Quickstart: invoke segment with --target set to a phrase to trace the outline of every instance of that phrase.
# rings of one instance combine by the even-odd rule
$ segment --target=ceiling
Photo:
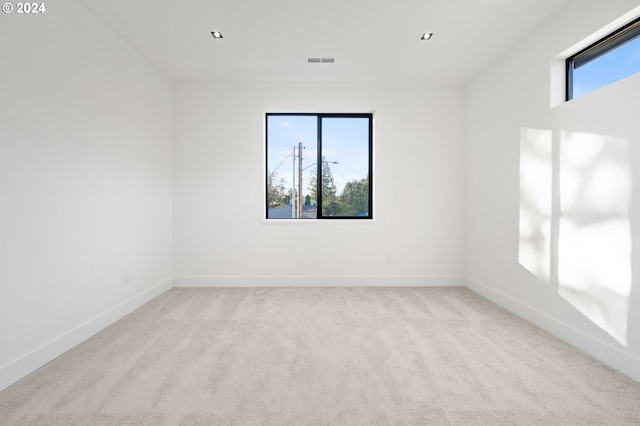
[[[465,81],[481,70],[570,1],[567,0],[235,0],[79,0],[86,8],[130,45],[175,81],[328,82],[352,82],[357,81],[380,82]],[[308,64],[307,57],[334,57],[335,63]],[[215,40],[209,33],[215,30],[222,31],[224,38]],[[424,32],[434,32],[433,38],[428,41],[419,40]]]

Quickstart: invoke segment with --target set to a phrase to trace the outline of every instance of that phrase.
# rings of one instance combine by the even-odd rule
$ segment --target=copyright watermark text
[[[2,11],[6,14],[16,13],[17,14],[42,14],[46,12],[46,8],[45,3],[4,3],[2,6]]]

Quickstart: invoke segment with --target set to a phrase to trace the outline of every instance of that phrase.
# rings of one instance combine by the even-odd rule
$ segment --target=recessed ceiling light
[[[430,40],[432,38],[433,34],[434,33],[424,33],[421,38],[421,40]]]
[[[211,33],[213,37],[214,38],[218,39],[223,38],[223,36],[221,32],[217,31],[215,31],[211,32]]]

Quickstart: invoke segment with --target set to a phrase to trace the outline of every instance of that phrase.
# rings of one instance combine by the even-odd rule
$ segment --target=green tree
[[[322,175],[321,184],[322,188],[323,208],[326,208],[336,202],[336,188],[332,172],[328,162],[326,160],[323,156],[322,163]],[[308,189],[310,193],[310,199],[317,202],[317,191],[318,187],[317,180],[317,171],[315,168],[311,173],[310,181]]]
[[[346,183],[344,188],[339,197],[340,207],[340,215],[349,216],[355,216],[362,212],[368,212],[369,200],[369,182],[368,177],[359,181],[355,180]]]
[[[283,178],[279,179],[278,180],[277,173],[268,173],[267,178],[267,198],[269,207],[275,207],[286,203],[287,195],[284,180]]]

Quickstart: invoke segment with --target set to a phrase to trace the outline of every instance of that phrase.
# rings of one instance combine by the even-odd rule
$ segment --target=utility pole
[[[292,177],[291,200],[291,217],[293,218],[297,218],[297,214],[294,205],[297,207],[297,203],[295,199],[297,194],[295,190],[295,168],[296,148],[294,144],[293,148],[292,169]]]
[[[303,160],[302,153],[302,142],[299,142],[298,147],[298,219],[302,218],[302,205],[303,207],[302,200],[302,164]]]

